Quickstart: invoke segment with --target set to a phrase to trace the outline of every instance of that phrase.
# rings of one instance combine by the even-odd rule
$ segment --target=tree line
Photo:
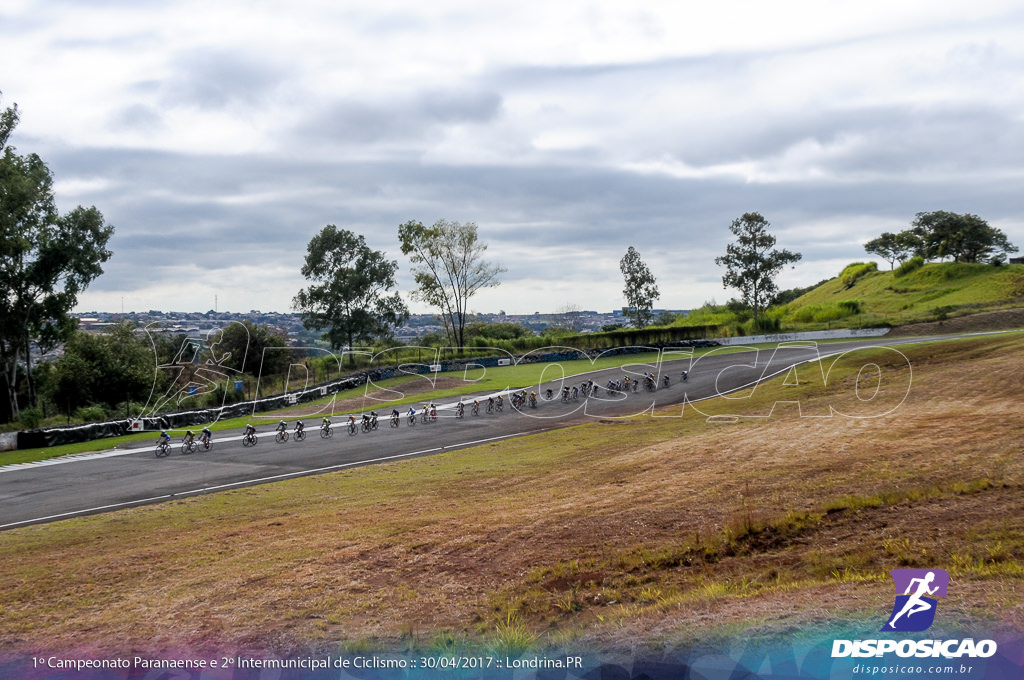
[[[102,271],[102,266],[113,254],[106,247],[114,231],[95,207],[78,207],[62,215],[55,206],[52,174],[44,162],[34,152],[23,155],[7,143],[21,116],[15,105],[0,111],[0,292],[0,357],[6,394],[5,409],[8,418],[19,419],[18,386],[24,381],[28,405],[34,405],[36,398],[36,382],[33,376],[30,352],[33,341],[43,352],[55,348],[67,340],[76,328],[76,322],[70,315],[79,295]]]
[[[145,398],[144,391],[160,395],[194,379],[195,358],[189,363],[178,356],[191,341],[185,337],[155,339],[123,324],[103,337],[76,332],[77,322],[70,315],[79,295],[102,271],[102,265],[113,255],[107,246],[114,231],[95,207],[78,207],[63,215],[55,208],[52,174],[37,154],[21,155],[7,143],[21,116],[16,105],[0,111],[0,277],[4,293],[0,303],[0,357],[7,397],[2,414],[4,420],[19,420],[22,404],[35,409],[41,396],[53,409],[68,413],[99,403],[109,411]],[[309,241],[301,273],[308,283],[291,300],[306,328],[318,332],[332,350],[391,342],[395,331],[411,314],[397,287],[398,262],[369,247],[364,237],[329,223]],[[480,340],[517,340],[532,330],[472,322],[467,305],[477,292],[499,285],[504,266],[486,260],[487,247],[475,223],[440,220],[429,226],[413,219],[398,226],[399,249],[408,259],[416,286],[409,297],[436,309],[443,332],[434,340],[458,349]],[[917,214],[909,229],[885,233],[864,245],[867,251],[885,258],[893,267],[911,257],[1000,264],[1015,248],[1003,233],[975,215],[937,211]],[[714,262],[723,269],[722,286],[739,292],[728,308],[749,311],[757,328],[767,307],[796,291],[780,292],[775,280],[784,267],[800,261],[801,254],[778,248],[767,219],[752,211],[734,220],[729,227],[734,239]],[[224,367],[242,374],[285,372],[292,357],[278,351],[267,365],[254,364],[267,347],[284,348],[287,342],[264,327],[236,324],[221,330],[214,341],[228,360]],[[635,329],[674,321],[653,315],[653,304],[660,296],[657,280],[635,247],[629,246],[619,264],[623,279],[624,314]],[[42,353],[63,345],[63,357],[42,365],[35,376],[29,356],[33,342]],[[578,331],[578,309],[567,305],[564,315],[564,332]],[[180,368],[177,376],[152,376],[163,361]]]
[[[918,212],[909,228],[896,232],[884,232],[864,245],[866,252],[877,255],[887,261],[894,270],[896,262],[902,264],[914,256],[926,261],[950,258],[955,262],[1001,264],[1006,263],[1006,253],[1017,252],[1017,247],[1010,243],[1004,232],[989,225],[984,219],[972,214],[960,214],[946,211]]]

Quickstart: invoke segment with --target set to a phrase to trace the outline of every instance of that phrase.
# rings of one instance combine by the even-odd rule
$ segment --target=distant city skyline
[[[803,253],[803,260],[778,278],[781,289],[806,286],[837,275],[848,262],[871,259],[861,245],[883,232],[907,228],[917,212],[940,210],[978,214],[1024,248],[1019,181],[1024,172],[1024,91],[1019,86],[1024,10],[1013,0],[834,4],[789,0],[773,3],[549,2],[309,3],[283,5],[183,0],[157,4],[112,0],[103,3],[13,2],[0,7],[0,106],[18,105],[22,120],[9,141],[20,154],[37,153],[53,171],[58,208],[95,205],[116,229],[105,271],[80,297],[78,310],[161,309],[291,310],[291,299],[306,283],[300,273],[308,241],[329,223],[352,231],[399,263],[398,286],[407,299],[415,284],[397,242],[398,225],[409,220],[476,222],[490,259],[508,268],[499,287],[479,292],[468,309],[550,313],[568,304],[591,310],[618,309],[624,304],[618,261],[634,245],[657,279],[663,308],[685,308],[731,299],[713,259],[725,252],[731,222],[746,212],[761,212],[783,248]],[[432,311],[410,300],[413,312]]]

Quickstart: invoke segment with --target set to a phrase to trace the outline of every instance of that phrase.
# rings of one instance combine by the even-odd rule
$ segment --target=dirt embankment
[[[920,336],[991,331],[1024,328],[1024,308],[1017,308],[977,313],[940,321],[910,324],[894,328],[892,332],[893,336]]]

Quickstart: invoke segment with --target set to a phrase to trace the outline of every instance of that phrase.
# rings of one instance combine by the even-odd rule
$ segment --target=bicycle
[[[205,451],[209,451],[212,447],[212,441],[209,437],[204,437],[200,440],[200,444],[204,452]]]
[[[187,455],[191,454],[196,451],[197,446],[195,440],[184,440],[181,445],[181,452],[183,455]]]
[[[305,440],[306,435],[304,429],[294,431],[294,437],[297,442]]]
[[[242,439],[242,443],[244,447],[248,447],[255,446],[258,441],[258,436],[254,433],[246,433]]]
[[[275,436],[275,442],[280,443],[287,442],[289,437],[288,431],[278,431]]]
[[[464,416],[464,405],[460,402],[461,403],[457,404],[455,417],[458,418],[463,418]]]
[[[170,444],[164,441],[159,443],[155,449],[155,453],[156,457],[165,457],[170,455],[171,449]]]
[[[500,400],[496,402],[495,406],[497,411],[499,412],[503,411],[503,400]]]
[[[390,420],[390,424],[392,428],[396,428],[400,426],[400,416],[396,413],[391,415]]]
[[[410,413],[408,416],[408,422],[409,426],[415,426],[416,422],[416,417],[415,413]]]
[[[370,422],[369,419],[363,419],[361,423],[361,428],[363,432],[369,432],[371,428]]]
[[[491,401],[487,404],[486,412],[487,414],[491,414],[493,413],[495,408],[495,404]]]
[[[321,425],[320,430],[320,438],[327,439],[333,436],[333,430],[329,424],[327,425]]]
[[[357,427],[355,421],[350,421],[348,424],[348,431],[350,436],[353,435],[357,434]]]
[[[479,416],[479,405],[478,403],[474,403],[472,409],[472,415],[477,416]]]

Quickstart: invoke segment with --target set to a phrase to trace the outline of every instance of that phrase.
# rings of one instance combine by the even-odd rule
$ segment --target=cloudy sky
[[[37,152],[53,170],[59,208],[96,205],[116,230],[106,271],[80,298],[79,310],[213,309],[286,311],[305,282],[300,273],[308,240],[328,223],[352,230],[399,262],[401,290],[410,291],[409,264],[397,246],[397,226],[407,220],[476,222],[491,259],[507,268],[499,287],[477,294],[471,311],[548,312],[568,305],[605,311],[623,306],[619,259],[632,244],[658,279],[662,308],[682,309],[731,298],[713,258],[724,253],[732,220],[754,210],[768,218],[780,246],[803,253],[803,261],[780,277],[782,287],[810,285],[865,257],[862,244],[881,232],[906,228],[916,212],[942,209],[979,214],[1024,247],[1024,6],[1017,0],[861,2],[571,2],[253,1],[6,0],[0,7],[0,107],[17,103],[22,120],[11,141],[20,153]]]

